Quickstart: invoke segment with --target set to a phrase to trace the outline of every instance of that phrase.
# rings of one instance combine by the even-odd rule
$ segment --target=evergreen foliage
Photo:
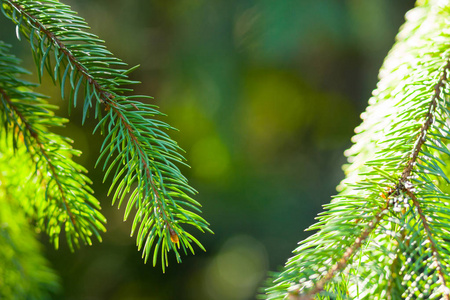
[[[37,185],[36,178],[29,178],[33,170],[29,168],[29,164],[23,166],[23,158],[27,156],[26,149],[17,150],[16,154],[11,149],[0,152],[0,164],[1,168],[0,177],[0,246],[0,299],[47,299],[49,293],[58,289],[58,278],[48,266],[47,262],[42,255],[41,246],[36,239],[36,235],[26,216],[25,211],[21,209],[19,201],[26,199],[33,199]],[[11,165],[17,166],[17,168],[7,168]],[[24,185],[23,181],[31,184]]]
[[[422,0],[406,16],[406,22],[398,34],[396,43],[388,55],[380,71],[380,80],[366,111],[362,116],[363,122],[356,130],[353,146],[346,152],[348,163],[344,168],[346,176],[338,188],[339,192],[318,217],[318,223],[310,227],[315,233],[301,242],[281,273],[277,274],[266,290],[264,298],[273,299],[450,299],[450,208],[449,182],[450,92],[450,1]]]
[[[97,163],[102,165],[106,177],[112,177],[112,185],[109,191],[113,196],[113,203],[126,206],[124,220],[134,213],[131,233],[137,235],[137,244],[146,262],[150,257],[154,266],[160,256],[163,269],[167,266],[169,250],[175,253],[177,261],[181,261],[181,253],[194,252],[193,243],[204,249],[198,240],[184,229],[192,226],[203,232],[211,232],[206,221],[198,215],[200,204],[191,197],[196,193],[181,173],[177,165],[185,163],[180,147],[169,136],[167,131],[174,129],[157,118],[162,115],[155,106],[140,101],[152,97],[131,94],[130,85],[138,83],[127,78],[128,74],[136,68],[125,69],[126,64],[111,54],[96,35],[89,32],[87,23],[67,6],[57,1],[0,0],[3,15],[16,24],[16,38],[29,40],[39,79],[49,75],[55,84],[60,85],[61,97],[69,102],[69,107],[81,106],[83,123],[91,113],[98,122],[96,129],[106,136]],[[40,269],[38,273],[24,272],[21,276],[34,277],[23,291],[31,295],[36,291],[35,286],[45,286],[53,288],[54,276],[46,267],[40,254],[32,230],[45,231],[56,248],[64,237],[72,250],[82,244],[91,244],[93,238],[101,241],[101,233],[105,231],[106,220],[100,212],[100,205],[89,186],[90,181],[84,168],[72,161],[71,156],[81,154],[70,146],[71,141],[50,131],[50,127],[61,126],[67,121],[54,115],[52,106],[48,104],[44,96],[33,92],[34,85],[19,78],[26,71],[19,66],[19,60],[8,53],[9,46],[0,42],[0,118],[2,125],[0,132],[0,200],[2,207],[0,214],[0,225],[1,237],[11,249],[8,257],[18,257],[16,267],[2,267],[0,272],[17,272],[25,265],[27,270]],[[18,247],[18,241],[8,238],[18,231],[17,227],[23,228],[23,234],[27,239],[27,247]],[[0,280],[0,290],[7,292],[8,283]],[[5,256],[0,251],[0,266]],[[31,220],[31,226],[26,224],[25,219]],[[8,211],[15,211],[10,217]]]

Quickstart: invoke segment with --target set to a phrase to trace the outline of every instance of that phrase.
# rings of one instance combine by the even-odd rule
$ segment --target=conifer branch
[[[318,223],[310,228],[318,232],[301,242],[295,252],[295,256],[289,259],[284,270],[267,290],[266,299],[295,299],[299,300],[326,299],[393,299],[404,298],[449,299],[448,276],[447,271],[450,265],[449,245],[450,233],[446,224],[450,223],[449,195],[440,189],[442,181],[450,182],[442,167],[448,162],[450,134],[448,120],[450,116],[450,84],[448,78],[450,67],[446,18],[449,14],[450,0],[443,4],[431,0],[424,2],[407,15],[407,21],[399,34],[397,43],[386,59],[380,74],[380,82],[363,117],[364,122],[357,130],[356,143],[348,152],[349,164],[346,168],[347,177],[341,185],[341,193],[326,206],[328,210],[321,214]]]
[[[405,184],[411,185],[409,179],[417,160],[422,147],[426,140],[427,133],[430,126],[433,122],[433,114],[435,109],[443,87],[447,80],[447,72],[450,68],[450,61],[448,61],[442,72],[440,79],[434,88],[435,92],[430,102],[424,123],[417,137],[414,149],[412,150],[411,157],[401,175],[401,179],[396,185],[394,189],[388,188],[382,197],[388,199],[386,206],[381,211],[376,214],[373,221],[369,222],[365,231],[362,232],[360,236],[356,238],[354,242],[344,253],[341,259],[329,269],[326,275],[319,281],[315,285],[315,286],[304,295],[300,295],[298,290],[291,291],[291,298],[298,294],[297,299],[313,299],[315,295],[323,291],[326,285],[338,272],[347,267],[348,263],[355,251],[359,249],[363,243],[378,224],[389,208],[394,202],[388,200],[392,197],[398,196],[400,190],[405,191],[412,200],[418,211],[423,223],[432,246],[433,251],[438,267],[439,277],[443,285],[446,286],[445,279],[442,274],[442,267],[438,259],[438,254],[435,245],[431,238],[431,233],[425,218],[418,202],[411,190],[406,188]],[[448,291],[444,298],[447,300],[449,296]]]
[[[447,65],[443,69],[442,74],[434,88],[435,92],[431,100],[425,119],[425,121],[416,139],[415,147],[412,151],[411,157],[401,175],[401,179],[394,189],[388,189],[384,194],[387,199],[398,196],[400,190],[405,191],[412,200],[418,211],[419,215],[431,244],[432,250],[438,270],[439,278],[443,287],[447,287],[446,281],[443,275],[443,269],[439,259],[439,255],[436,249],[436,246],[432,238],[432,234],[419,203],[410,188],[405,187],[408,185],[412,186],[409,179],[426,139],[427,134],[431,124],[433,124],[433,115],[437,105],[437,99],[442,100],[440,96],[442,92],[442,89],[448,80],[447,72],[450,70],[450,61],[447,61]],[[315,284],[314,288],[309,291],[306,295],[306,299],[313,299],[315,295],[323,291],[324,287],[333,277],[336,273],[346,267],[352,255],[361,247],[362,243],[370,234],[388,210],[390,203],[394,203],[388,201],[386,206],[375,216],[374,221],[369,222],[366,230],[360,236],[356,238],[354,244],[345,251],[344,255],[328,272],[322,279]],[[444,296],[445,300],[449,300],[449,290],[444,288]],[[295,295],[296,291],[291,293]]]
[[[410,177],[423,146],[425,142],[428,131],[434,120],[434,112],[436,108],[438,100],[444,100],[440,97],[443,88],[448,81],[447,73],[450,69],[450,60],[448,60],[437,83],[434,87],[434,94],[430,102],[428,110],[423,124],[419,133],[416,138],[415,146],[411,152],[410,159],[407,163],[400,177],[401,178],[393,189],[389,188],[381,195],[388,200],[385,207],[380,210],[375,216],[373,221],[369,222],[365,230],[355,239],[353,244],[346,250],[341,258],[327,272],[325,276],[315,283],[314,287],[304,294],[299,294],[299,289],[290,289],[290,299],[297,300],[315,299],[313,297],[323,291],[327,283],[340,271],[346,268],[353,255],[362,245],[394,203],[394,201],[388,201],[392,198],[399,196],[401,190],[405,192],[413,202],[416,207],[431,245],[432,251],[437,268],[439,279],[443,287],[444,300],[450,300],[450,290],[447,286],[445,278],[443,274],[443,269],[435,243],[432,237],[432,233],[429,227],[428,223],[417,199],[411,190],[413,187],[410,181]]]
[[[95,116],[99,121],[95,131],[99,129],[106,135],[98,162],[104,160],[103,167],[105,178],[112,174],[113,180],[109,193],[115,188],[113,203],[118,202],[119,208],[124,198],[129,197],[124,218],[127,219],[133,207],[137,208],[132,227],[132,234],[137,231],[137,244],[139,249],[143,248],[143,256],[146,262],[153,247],[153,264],[155,264],[158,251],[161,250],[161,257],[163,268],[167,265],[167,251],[174,250],[178,262],[181,260],[178,250],[181,246],[184,252],[195,252],[189,243],[194,243],[204,250],[200,242],[182,228],[182,224],[191,225],[203,232],[211,232],[206,221],[197,214],[200,204],[190,197],[197,192],[189,185],[175,163],[184,163],[184,157],[179,153],[183,150],[162,130],[173,130],[170,126],[153,118],[162,114],[152,106],[133,100],[137,98],[151,98],[147,96],[128,96],[124,94],[133,90],[122,86],[138,83],[128,79],[127,74],[134,70],[117,68],[126,64],[116,58],[102,45],[102,41],[95,35],[84,31],[89,28],[84,20],[76,16],[70,7],[53,0],[37,2],[32,0],[15,1],[11,0],[2,0],[2,12],[17,25],[17,32],[21,32],[30,42],[40,79],[46,70],[61,87],[61,94],[64,99],[66,81],[69,81],[71,89],[69,108],[76,105],[80,93],[84,88],[83,123],[91,107],[95,107]],[[55,53],[55,58],[51,60],[51,52]]]

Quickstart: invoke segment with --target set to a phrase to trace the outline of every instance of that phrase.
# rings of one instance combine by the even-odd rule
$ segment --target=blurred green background
[[[346,161],[342,153],[350,144],[350,139],[377,81],[377,74],[383,59],[394,42],[394,37],[404,20],[404,13],[415,5],[413,0],[258,0],[71,0],[66,2],[86,20],[114,54],[131,65],[142,64],[131,78],[143,82],[135,88],[136,93],[155,96],[154,102],[168,115],[164,120],[180,130],[171,134],[187,152],[186,156],[191,167],[182,170],[199,193],[196,198],[203,204],[203,217],[209,221],[215,235],[195,233],[208,250],[204,254],[199,248],[196,255],[184,257],[182,264],[176,264],[173,258],[165,275],[159,266],[144,265],[133,238],[129,237],[131,223],[123,221],[123,211],[111,206],[111,200],[106,194],[110,181],[102,183],[102,171],[93,167],[99,152],[101,137],[92,134],[95,119],[81,127],[81,113],[75,110],[70,117],[72,121],[62,133],[74,139],[74,146],[84,152],[76,160],[86,166],[94,183],[95,196],[101,201],[108,223],[104,241],[72,253],[65,247],[56,252],[42,236],[46,253],[62,280],[63,291],[54,299],[87,300],[107,299],[148,300],[193,299],[230,300],[253,299],[269,271],[279,270],[299,241],[309,234],[303,230],[313,223],[316,215],[335,192],[335,187],[343,177],[341,166]],[[14,45],[14,51],[24,62],[24,66],[35,73],[28,44],[15,39],[14,26],[2,16],[0,20],[0,39]],[[51,101],[61,107],[59,114],[67,117],[67,103],[61,102],[58,89],[46,78],[39,91],[53,97]]]

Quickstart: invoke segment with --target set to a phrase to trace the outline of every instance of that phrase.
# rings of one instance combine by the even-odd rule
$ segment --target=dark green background
[[[183,264],[176,264],[173,257],[165,275],[159,266],[144,265],[129,233],[131,224],[123,221],[123,211],[111,206],[111,198],[106,196],[110,181],[102,183],[102,170],[93,168],[99,151],[101,136],[91,134],[96,122],[92,120],[81,128],[81,112],[75,110],[70,117],[71,122],[63,132],[75,140],[74,146],[84,152],[76,160],[86,166],[94,183],[95,196],[101,201],[108,224],[103,243],[82,248],[72,255],[65,246],[57,252],[42,238],[48,256],[62,279],[63,292],[54,299],[88,300],[117,299],[197,299],[228,300],[253,299],[268,271],[276,271],[283,265],[298,241],[308,236],[303,230],[313,223],[316,215],[335,192],[335,187],[343,177],[341,166],[346,161],[342,153],[350,144],[350,139],[377,81],[378,70],[394,39],[405,13],[414,3],[410,0],[335,0],[230,0],[226,1],[210,0],[73,0],[67,2],[86,20],[114,54],[131,65],[142,64],[132,75],[132,79],[143,81],[135,89],[137,93],[155,96],[154,102],[168,115],[164,120],[179,129],[171,134],[187,152],[186,156],[191,167],[182,169],[199,193],[196,197],[203,205],[203,217],[209,221],[215,234],[195,234],[208,250],[183,258]],[[34,72],[28,44],[15,40],[14,27],[1,15],[0,22],[0,39],[13,44],[16,55],[23,59],[26,67]],[[58,92],[47,77],[40,92],[52,96],[52,101],[60,106],[60,115],[67,115],[67,103],[61,102]]]

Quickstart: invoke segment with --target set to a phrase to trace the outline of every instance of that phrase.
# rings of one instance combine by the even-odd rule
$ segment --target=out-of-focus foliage
[[[103,204],[103,212],[108,220],[108,233],[102,244],[78,251],[76,255],[48,250],[48,254],[62,278],[65,292],[58,299],[253,299],[268,270],[275,270],[284,263],[299,239],[307,236],[303,232],[333,193],[343,175],[339,168],[344,162],[343,153],[376,82],[377,71],[390,46],[406,11],[413,6],[414,0],[346,0],[303,1],[253,0],[210,1],[202,0],[79,0],[67,2],[87,20],[93,31],[106,41],[108,48],[131,65],[141,64],[141,68],[132,73],[131,78],[146,83],[135,87],[137,93],[154,95],[156,103],[169,115],[162,119],[180,130],[174,137],[186,151],[186,157],[192,168],[182,170],[199,192],[197,198],[203,205],[203,213],[212,224],[215,235],[199,237],[209,252],[200,253],[169,269],[161,277],[159,271],[141,265],[140,256],[129,237],[128,225],[122,224],[123,212],[105,205],[108,182],[102,184],[101,170],[89,169],[97,196]],[[99,136],[90,134],[96,123],[87,118],[85,128],[81,128],[81,112],[73,109],[71,119],[64,134],[75,140],[74,147],[83,151],[83,155],[75,160],[86,166],[93,166],[101,144]],[[25,65],[32,66],[27,48],[11,39],[10,32],[15,29],[0,19],[0,37],[13,45],[15,53],[25,60]],[[60,116],[67,111],[66,103],[59,100],[59,89],[40,90],[61,106]],[[239,262],[247,262],[246,280],[241,280]]]
[[[71,159],[73,155],[80,155],[77,150],[72,149],[69,139],[48,131],[49,126],[62,127],[66,120],[55,116],[53,112],[55,107],[47,103],[40,94],[35,93],[31,90],[35,85],[18,78],[28,72],[19,66],[19,60],[8,52],[8,46],[0,41],[0,119],[3,126],[0,136],[3,148],[11,147],[21,159],[23,165],[27,165],[29,171],[16,177],[29,177],[34,180],[18,182],[17,186],[18,190],[23,185],[33,184],[37,187],[27,187],[34,190],[33,196],[28,198],[20,197],[16,200],[22,207],[30,218],[36,221],[36,226],[47,233],[55,247],[59,248],[60,233],[64,232],[71,249],[79,245],[80,240],[87,244],[91,244],[91,236],[95,235],[101,241],[99,231],[104,231],[104,218],[99,211],[100,207],[98,202],[92,195],[89,186],[90,180],[83,174],[87,171]],[[13,164],[9,167],[14,170]]]
[[[1,151],[0,156],[0,260],[0,299],[34,300],[41,299],[51,299],[51,292],[55,293],[59,288],[58,276],[49,267],[49,263],[44,257],[43,249],[36,239],[36,234],[33,230],[23,210],[19,205],[17,199],[31,201],[35,194],[35,183],[29,175],[30,171],[27,164],[23,164],[23,158],[27,153],[21,149],[22,155],[15,155],[10,151]],[[32,183],[30,189],[24,183]],[[20,176],[16,172],[20,174],[28,174],[28,176]]]

